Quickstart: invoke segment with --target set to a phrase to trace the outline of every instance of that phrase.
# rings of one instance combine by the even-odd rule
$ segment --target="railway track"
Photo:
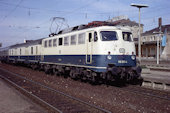
[[[57,90],[44,85],[28,79],[22,76],[0,68],[1,72],[0,77],[11,84],[16,88],[34,100],[41,105],[46,108],[51,112],[66,113],[100,113],[111,113],[111,112],[95,105],[93,105],[77,98],[76,98],[64,93]]]
[[[155,98],[162,99],[166,101],[170,101],[170,92],[166,91],[157,90],[146,88],[140,86],[128,85],[130,86],[121,89],[121,90],[126,91],[137,94],[138,95],[143,95],[149,97]]]

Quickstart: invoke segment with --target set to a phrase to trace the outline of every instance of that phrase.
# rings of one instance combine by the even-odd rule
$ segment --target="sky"
[[[60,25],[60,28],[64,28],[71,27],[82,24],[86,24],[93,21],[104,21],[112,18],[117,16],[126,15],[130,20],[138,22],[139,20],[138,13],[138,9],[129,5],[132,3],[141,4],[146,4],[150,7],[141,9],[141,23],[144,24],[144,31],[152,29],[158,26],[158,17],[162,17],[162,25],[170,24],[170,0],[0,0],[0,43],[2,43],[2,47],[6,47],[15,44],[24,42],[24,40],[34,40],[46,37],[52,32],[55,32],[57,28],[57,24]]]

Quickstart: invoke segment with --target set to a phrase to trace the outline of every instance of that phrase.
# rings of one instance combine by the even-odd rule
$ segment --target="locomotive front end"
[[[106,54],[105,65],[107,65],[107,68],[105,78],[110,81],[121,80],[128,82],[136,81],[137,80],[141,81],[142,80],[141,75],[141,67],[138,65],[136,57],[135,45],[133,41],[132,34],[130,31],[131,30],[126,29],[122,28],[124,29],[105,31],[101,31],[100,34],[103,45],[103,50],[105,53]]]

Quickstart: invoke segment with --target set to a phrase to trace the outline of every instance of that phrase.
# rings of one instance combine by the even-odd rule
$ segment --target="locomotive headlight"
[[[111,52],[109,50],[108,53],[107,59],[111,60],[112,58],[111,54],[110,56]]]
[[[131,57],[132,60],[135,60],[135,56],[133,54]]]
[[[108,54],[107,59],[111,60],[113,58],[111,57],[113,56],[109,55]]]

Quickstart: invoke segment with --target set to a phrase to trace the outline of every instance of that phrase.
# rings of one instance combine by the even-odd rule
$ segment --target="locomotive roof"
[[[112,26],[113,27],[114,26],[116,28],[123,28],[121,26],[117,25],[117,23],[110,22],[104,21],[93,21],[93,22],[86,24],[81,24],[83,25],[76,26],[69,28],[64,29],[60,31],[56,34],[54,33],[52,33],[48,36],[51,37],[57,35],[68,33],[75,31],[83,30],[86,29],[99,27],[106,26]]]
[[[74,28],[70,28],[67,30],[62,30],[65,32],[60,32],[57,34],[50,34],[49,37],[43,39],[53,38],[51,37],[62,35],[69,33],[74,33],[72,32],[80,31],[91,30],[96,29],[96,30],[101,28],[105,29],[114,28],[118,30],[130,31],[131,30],[127,27],[117,26],[105,25],[101,25],[103,26],[88,27],[82,27],[82,29],[78,29],[70,30]]]
[[[3,47],[5,48],[0,48],[0,51],[5,51],[9,49],[9,47]]]

